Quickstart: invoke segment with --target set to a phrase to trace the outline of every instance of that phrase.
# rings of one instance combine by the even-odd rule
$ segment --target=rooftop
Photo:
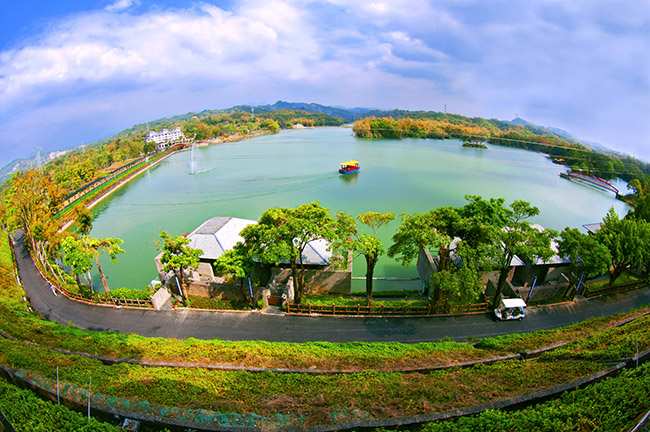
[[[190,247],[201,249],[203,253],[200,258],[208,260],[215,260],[225,253],[225,251],[232,249],[237,242],[242,242],[245,240],[239,234],[246,226],[257,223],[257,221],[237,218],[233,217],[213,217],[202,224],[187,237],[190,239]],[[323,240],[309,242],[303,253],[303,260],[305,264],[314,265],[329,265],[329,260],[331,257],[331,252],[327,250],[329,244]]]

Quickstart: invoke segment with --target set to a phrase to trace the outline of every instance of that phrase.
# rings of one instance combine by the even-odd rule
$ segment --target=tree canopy
[[[607,247],[599,242],[597,236],[584,234],[577,229],[566,227],[560,234],[560,238],[558,244],[558,251],[559,255],[569,259],[571,263],[571,267],[569,276],[571,292],[575,292],[573,289],[582,275],[587,278],[604,274],[608,270],[611,260],[611,256]]]
[[[161,263],[163,264],[163,268],[166,272],[173,271],[179,284],[184,301],[187,302],[188,299],[186,290],[184,288],[184,270],[195,268],[199,265],[199,258],[204,252],[200,249],[194,249],[189,246],[190,240],[184,237],[176,235],[170,235],[163,231],[159,236],[163,241],[163,245],[158,247],[162,249]]]
[[[296,286],[295,301],[299,304],[305,291],[305,270],[303,253],[308,243],[317,240],[324,240],[330,243],[335,239],[335,222],[328,209],[321,206],[319,202],[314,202],[294,208],[275,208],[264,211],[257,224],[252,224],[246,227],[240,234],[244,239],[252,257],[262,262],[278,265],[283,262],[290,264],[294,282]]]
[[[615,280],[619,277],[624,270],[630,267],[640,267],[645,265],[650,262],[650,224],[643,220],[638,220],[633,218],[625,219],[620,219],[612,207],[605,217],[597,234],[597,240],[609,250],[611,271],[610,272],[610,285],[614,284]]]
[[[395,218],[394,214],[390,212],[383,214],[376,212],[367,212],[363,214],[359,214],[357,218],[363,225],[369,228],[373,234],[361,233],[357,227],[355,221],[349,214],[340,211],[336,213],[337,227],[337,239],[332,248],[338,251],[341,255],[347,259],[348,251],[363,255],[366,261],[366,293],[367,305],[370,306],[372,302],[372,296],[374,269],[378,261],[379,256],[384,255],[383,245],[381,241],[377,236],[378,229],[387,224]]]

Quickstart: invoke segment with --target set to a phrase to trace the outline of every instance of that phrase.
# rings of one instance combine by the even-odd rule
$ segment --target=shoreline
[[[166,159],[171,155],[187,151],[191,149],[191,145],[195,144],[199,147],[207,147],[213,145],[234,142],[238,142],[260,136],[273,134],[269,132],[263,132],[244,136],[238,134],[232,135],[223,139],[213,139],[190,144],[190,146],[168,154],[149,164],[142,167],[127,177],[121,180],[116,184],[110,186],[106,193],[101,194],[95,199],[86,204],[81,204],[90,210],[110,196],[116,191],[133,180],[141,174]],[[68,230],[76,221],[73,219],[64,224],[58,231],[61,232]]]

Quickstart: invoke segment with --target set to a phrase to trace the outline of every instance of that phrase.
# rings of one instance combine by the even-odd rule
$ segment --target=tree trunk
[[[290,260],[292,275],[294,282],[294,295],[295,293],[294,300],[295,304],[301,304],[302,298],[302,286],[301,282],[298,278],[296,261],[293,256]]]
[[[41,247],[42,253],[45,259],[44,260],[44,265],[49,271],[51,275],[55,280],[60,281],[60,275],[56,272],[51,264],[50,264],[48,255],[43,244],[41,244]]]
[[[367,306],[371,306],[372,302],[373,279],[374,271],[375,266],[377,261],[376,257],[366,256],[367,269],[366,278],[366,298]]]
[[[47,258],[46,261],[45,261],[50,272],[55,280],[62,283],[61,276],[58,272],[58,266],[52,266],[52,265]]]
[[[613,286],[615,281],[620,275],[623,271],[624,267],[622,265],[620,266],[615,266],[613,270],[610,273],[609,287]]]
[[[78,288],[80,288],[81,287],[81,283],[79,275],[75,273],[74,268],[74,266],[71,266],[71,271],[73,275],[76,282]]]
[[[572,292],[574,292],[574,288],[576,285],[577,278],[572,271],[571,273],[570,271],[568,287],[567,288],[563,293],[561,297],[562,299],[566,297],[566,299],[570,297]]]
[[[441,298],[442,290],[439,285],[437,285],[432,287],[433,289],[431,297],[431,302],[434,307],[437,307],[439,303]]]
[[[451,261],[449,249],[444,247],[440,247],[438,251],[439,260],[439,264],[438,271],[440,271],[447,270]]]
[[[179,286],[184,305],[187,306],[188,298],[183,282],[183,267],[181,266],[179,270],[179,274],[176,274],[177,280],[179,282]]]
[[[497,308],[502,295],[505,284],[510,267],[506,264],[500,271],[499,277],[496,289],[496,292],[493,300],[492,309]],[[508,257],[511,258],[505,262],[510,263],[512,257]]]
[[[244,284],[245,278],[241,277],[240,278],[240,291],[244,299],[250,307],[251,305],[252,307],[253,300],[251,297],[249,300],[250,295],[244,288]]]
[[[300,270],[299,274],[301,291],[303,296],[307,291],[306,289],[305,278],[305,270],[304,263],[302,257],[302,252],[300,252],[300,258],[299,262],[300,266]]]
[[[84,278],[86,281],[90,289],[91,294],[92,296],[93,290],[92,283],[92,279],[90,275],[90,271],[89,271],[84,274]]]
[[[98,256],[94,256],[97,267],[104,289],[105,293],[109,293],[109,288],[106,279],[99,262]]]

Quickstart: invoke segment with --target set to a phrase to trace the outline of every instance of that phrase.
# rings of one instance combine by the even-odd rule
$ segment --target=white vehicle
[[[494,313],[497,320],[519,320],[523,319],[526,315],[525,308],[527,306],[525,302],[519,298],[504,299],[500,301],[498,308],[494,309]]]

